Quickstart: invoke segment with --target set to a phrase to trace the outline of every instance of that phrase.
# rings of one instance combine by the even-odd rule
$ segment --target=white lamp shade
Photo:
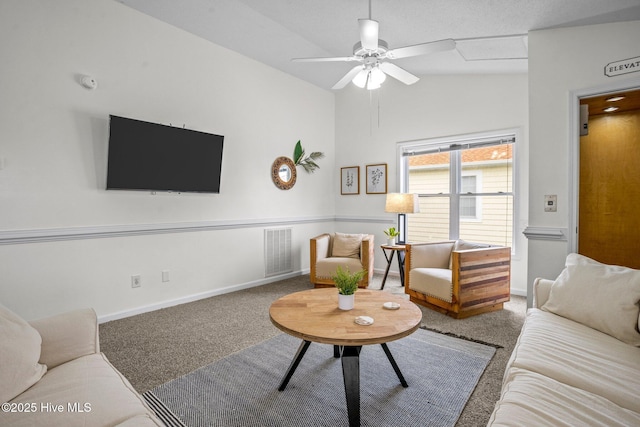
[[[384,82],[386,78],[386,74],[382,71],[376,66],[376,67],[372,68],[370,78],[373,82],[379,86]]]
[[[353,79],[352,82],[357,86],[361,88],[364,88],[367,83],[367,79],[369,72],[368,70],[364,69],[358,73]]]
[[[394,213],[419,213],[419,203],[418,194],[406,193],[388,193],[386,199],[385,212]]]

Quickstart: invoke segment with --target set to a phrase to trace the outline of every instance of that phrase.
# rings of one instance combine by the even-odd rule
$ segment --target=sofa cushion
[[[640,388],[640,348],[629,345],[615,338],[584,325],[542,310],[530,309],[527,313],[525,323],[508,366],[528,370],[551,378],[562,383],[600,396],[621,407],[640,413],[640,400],[637,395]],[[505,384],[508,380],[509,369],[505,377]]]
[[[542,306],[542,310],[548,311],[570,319],[610,335],[631,345],[640,346],[640,333],[638,329],[638,322],[640,307],[640,271],[624,267],[602,264],[591,259],[578,254],[568,254],[566,261],[566,267],[553,284],[550,293],[548,301]]]
[[[409,281],[410,285],[410,289],[450,303],[453,301],[452,272],[450,269],[431,268],[414,268],[409,271],[410,276]]]
[[[0,425],[23,426],[61,426],[70,427],[113,426],[125,423],[132,418],[142,423],[133,425],[148,425],[151,420],[153,425],[164,426],[154,417],[149,415],[151,411],[141,397],[124,377],[111,365],[103,354],[99,353],[78,358],[52,369],[35,385],[12,401],[12,403],[35,404],[38,409],[35,413],[0,413]],[[62,405],[62,411],[43,410],[43,404],[45,408],[54,408]]]
[[[45,365],[38,363],[41,352],[41,337],[37,331],[25,321],[7,308],[1,305],[0,307],[0,403],[8,402],[40,380],[47,370]]]
[[[354,273],[362,270],[363,268],[360,260],[356,258],[334,257],[330,257],[317,261],[316,266],[316,277],[329,279],[335,275],[338,266],[342,266],[342,269],[348,268],[349,272]]]
[[[569,386],[534,372],[514,368],[509,370],[509,377],[503,386],[501,399],[497,404],[488,424],[494,427],[501,426],[521,427],[519,426],[554,427],[594,426],[621,427],[640,425],[640,414],[613,404],[608,400],[598,395]]]
[[[345,234],[336,232],[333,240],[332,257],[342,257],[359,258],[360,254],[360,247],[364,235],[360,234]]]

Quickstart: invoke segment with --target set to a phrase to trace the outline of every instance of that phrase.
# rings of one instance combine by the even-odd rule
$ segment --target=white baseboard
[[[281,275],[266,278],[254,281],[211,290],[206,292],[184,296],[176,299],[163,301],[158,303],[148,305],[128,310],[118,312],[102,316],[98,316],[98,323],[103,323],[157,310],[203,299],[211,297],[241,290],[260,286],[274,282],[303,275],[308,273],[310,269],[306,269]]]
[[[515,289],[511,289],[510,294],[511,292],[511,295],[521,296],[523,297],[527,297],[527,292],[525,291]]]
[[[211,290],[206,292],[195,294],[144,306],[129,310],[122,311],[102,316],[98,316],[98,322],[103,323],[157,310],[195,301],[215,296],[260,286],[286,279],[308,274],[310,270],[307,268],[301,270],[281,275],[266,278],[254,281]],[[516,290],[511,290],[512,295],[527,297],[526,291]],[[390,270],[389,276],[399,277],[399,273]],[[375,273],[384,274],[384,270],[378,269],[374,269]]]

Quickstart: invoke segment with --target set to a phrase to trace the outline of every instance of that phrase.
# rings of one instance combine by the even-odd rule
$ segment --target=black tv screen
[[[224,136],[110,115],[110,125],[107,176],[107,189],[186,192],[219,193]]]

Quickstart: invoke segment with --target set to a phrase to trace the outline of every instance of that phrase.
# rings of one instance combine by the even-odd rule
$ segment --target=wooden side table
[[[360,426],[360,379],[359,356],[363,345],[380,344],[404,388],[408,386],[386,343],[409,335],[419,328],[422,318],[422,312],[415,304],[404,298],[377,290],[360,289],[355,294],[355,308],[347,311],[338,309],[338,291],[333,288],[318,288],[287,295],[275,301],[271,306],[269,312],[272,323],[283,332],[303,340],[292,362],[279,387],[279,392],[284,390],[311,343],[312,342],[334,345],[333,357],[341,358],[350,427]],[[374,318],[374,323],[367,326],[356,324],[353,320],[358,316],[368,316]],[[398,310],[390,310],[383,308],[384,302],[396,302],[399,306]]]
[[[396,245],[381,245],[381,248],[385,257],[387,261],[387,265],[384,276],[382,282],[381,289],[384,289],[385,284],[394,255],[397,253],[397,258],[401,284],[404,288],[404,268],[405,248],[406,248],[404,244],[400,244]],[[387,250],[390,251],[390,255],[387,254]]]

